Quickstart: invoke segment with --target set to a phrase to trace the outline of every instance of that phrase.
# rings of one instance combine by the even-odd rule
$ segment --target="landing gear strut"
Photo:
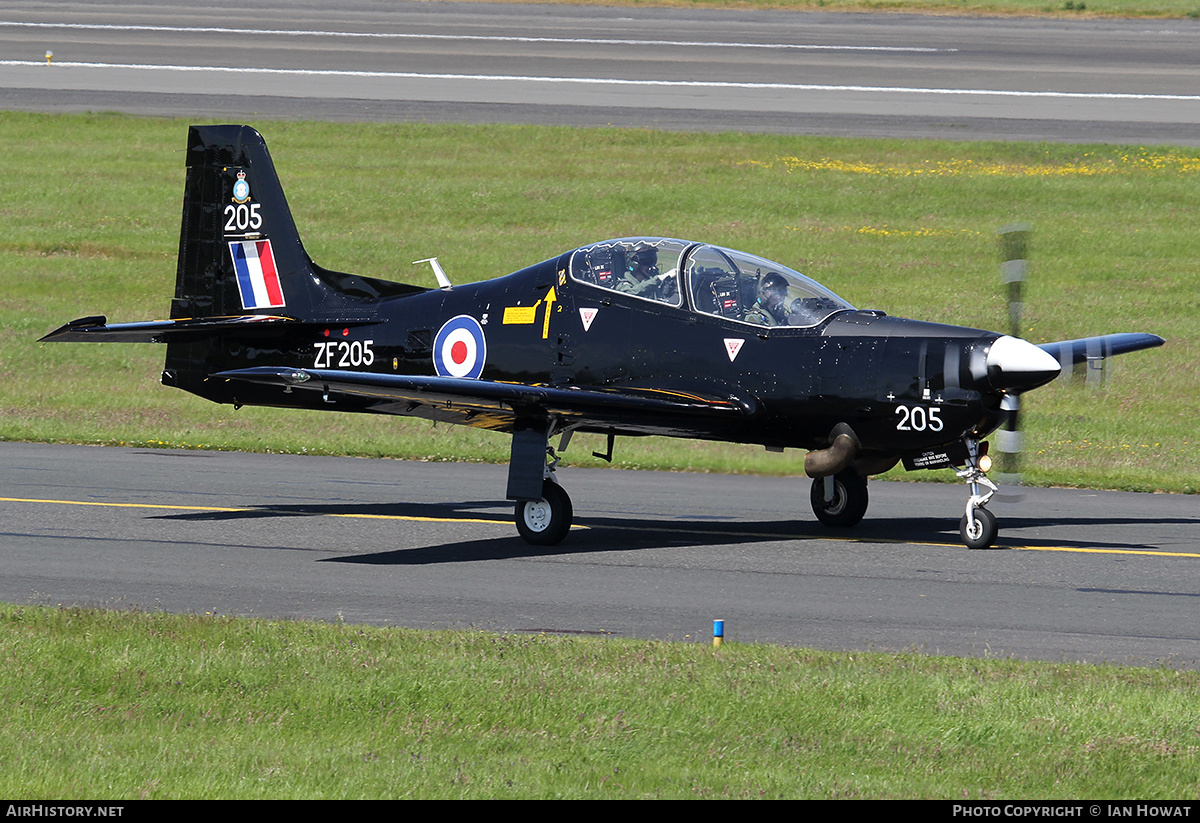
[[[509,498],[515,498],[515,523],[520,536],[531,545],[548,546],[559,544],[569,531],[573,517],[573,509],[569,495],[557,482],[554,473],[560,459],[554,448],[543,440],[554,434],[552,427],[545,435],[533,433],[519,432],[515,435],[513,457],[510,463]],[[540,478],[530,472],[538,464],[529,462],[539,459],[538,455],[530,453],[533,440],[545,446]],[[565,449],[571,432],[564,433],[559,449]]]
[[[968,458],[965,468],[956,472],[957,476],[964,479],[970,487],[971,495],[967,501],[965,513],[960,522],[960,535],[965,545],[971,549],[987,549],[993,544],[998,534],[998,524],[995,515],[985,507],[997,490],[997,486],[988,479],[980,465],[981,461],[978,441],[968,440],[966,444],[968,451]],[[986,487],[987,491],[981,494],[980,486]]]
[[[849,527],[858,523],[864,516],[868,506],[867,478],[851,469],[846,469],[831,476],[814,478],[811,488],[810,499],[814,513],[822,524],[832,527]]]

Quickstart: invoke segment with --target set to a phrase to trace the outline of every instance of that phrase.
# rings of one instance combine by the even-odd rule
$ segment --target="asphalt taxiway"
[[[517,538],[503,493],[506,466],[214,452],[0,443],[0,600],[359,622],[420,628],[469,627],[500,631],[596,634],[708,642],[713,619],[725,619],[729,639],[837,649],[915,650],[929,653],[1200,667],[1200,516],[1191,496],[1028,488],[1022,503],[997,506],[1002,534],[996,549],[970,552],[958,542],[957,523],[966,490],[955,485],[874,482],[868,520],[846,533],[830,533],[808,511],[806,479],[564,468],[559,475],[575,501],[577,527],[558,548],[536,549]]]

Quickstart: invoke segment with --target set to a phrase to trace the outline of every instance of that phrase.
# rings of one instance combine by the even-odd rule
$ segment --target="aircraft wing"
[[[324,328],[331,326],[358,326],[375,324],[377,320],[326,320],[319,322],[302,322],[286,316],[258,315],[180,319],[108,324],[106,316],[98,315],[81,318],[70,322],[42,337],[38,342],[97,342],[158,343],[210,337],[222,333],[235,333],[240,335],[257,334],[265,336],[280,336],[286,333],[293,333],[305,327]]]
[[[216,378],[371,398],[380,401],[379,411],[445,420],[444,411],[465,419],[454,420],[487,428],[506,429],[519,417],[559,417],[582,428],[619,431],[634,434],[675,434],[700,430],[713,431],[737,424],[758,409],[754,399],[700,395],[673,391],[632,388],[563,388],[452,377],[396,375],[336,370],[258,367],[219,372]]]
[[[1142,333],[1120,333],[1037,345],[1038,347],[1055,357],[1066,368],[1072,365],[1163,345],[1165,340],[1157,335]]]

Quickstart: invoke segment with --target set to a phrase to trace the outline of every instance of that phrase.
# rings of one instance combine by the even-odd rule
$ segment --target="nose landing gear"
[[[998,534],[998,524],[995,515],[985,507],[999,488],[987,478],[985,472],[990,465],[990,459],[985,454],[980,456],[979,441],[970,440],[966,442],[968,453],[966,467],[955,472],[957,476],[964,479],[970,488],[971,494],[966,504],[965,514],[960,521],[960,535],[965,545],[971,549],[985,549],[992,546]],[[981,487],[986,487],[987,491],[981,494]]]

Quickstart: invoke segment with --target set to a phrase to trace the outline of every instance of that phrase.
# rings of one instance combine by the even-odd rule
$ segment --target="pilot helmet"
[[[788,286],[787,280],[781,274],[774,272],[770,272],[761,279],[759,286],[759,291],[761,295],[772,295],[777,296],[782,299],[786,297]]]
[[[629,267],[634,270],[641,268],[648,270],[657,268],[658,259],[657,250],[654,246],[646,243],[638,243],[631,250],[628,256]]]
[[[769,271],[758,283],[758,297],[757,304],[765,308],[778,321],[784,319],[786,312],[784,306],[787,301],[787,281],[785,277],[774,271]]]

